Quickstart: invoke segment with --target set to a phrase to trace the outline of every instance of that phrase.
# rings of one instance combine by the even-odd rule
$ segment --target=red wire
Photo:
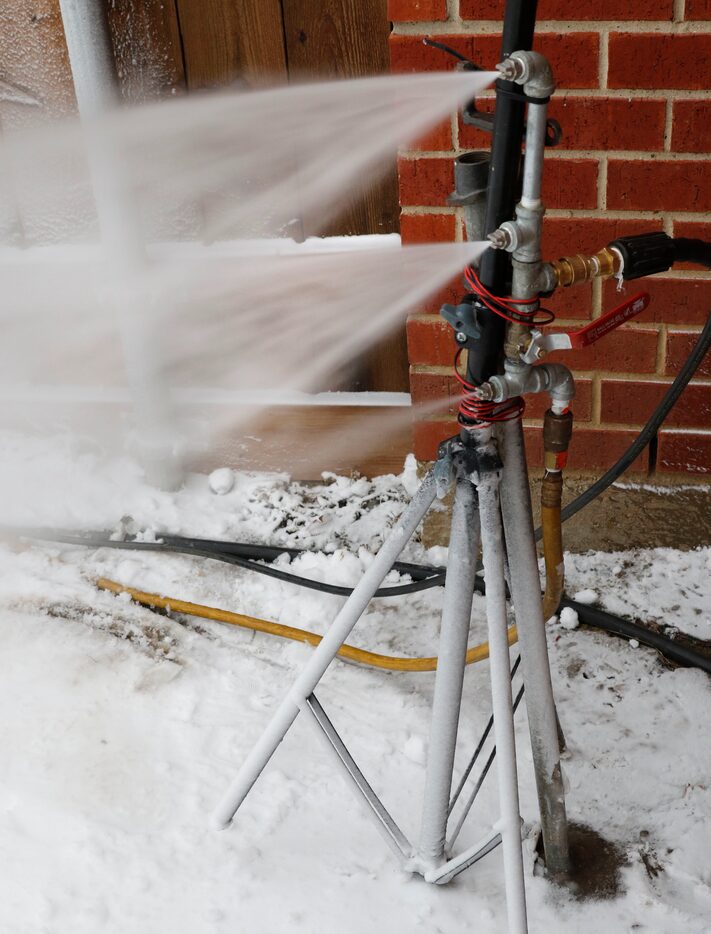
[[[528,327],[548,325],[556,318],[551,311],[539,307],[537,298],[520,299],[513,297],[502,297],[493,295],[481,282],[475,270],[471,267],[466,267],[464,274],[466,283],[486,308],[511,323],[518,323]],[[458,365],[463,348],[459,348],[454,359],[454,373],[464,392],[459,405],[459,416],[469,421],[474,421],[480,423],[470,427],[484,427],[491,423],[508,421],[522,416],[525,409],[525,401],[519,396],[501,403],[481,400],[475,396],[476,385],[468,381],[459,371]],[[524,311],[516,306],[532,305],[531,311]]]
[[[459,361],[463,348],[459,348],[455,355],[454,362],[454,372],[456,378],[465,391],[460,401],[459,408],[459,415],[469,420],[475,420],[482,424],[473,427],[481,427],[494,422],[501,422],[515,419],[523,414],[525,407],[525,401],[519,396],[502,403],[498,403],[478,399],[475,395],[476,386],[460,374],[458,367]]]
[[[510,308],[511,305],[529,305],[538,303],[538,298],[521,299],[495,296],[486,289],[480,281],[476,273],[471,267],[466,267],[464,274],[466,283],[488,309],[499,316],[512,323],[519,323],[527,327],[542,326],[550,323],[555,319],[555,315],[547,309],[534,308],[529,311],[522,311],[517,308]],[[506,314],[507,310],[513,314]],[[535,316],[539,312],[539,317]]]

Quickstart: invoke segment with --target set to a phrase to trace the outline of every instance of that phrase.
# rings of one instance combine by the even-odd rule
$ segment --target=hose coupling
[[[572,436],[573,422],[573,413],[569,410],[560,413],[556,412],[551,408],[545,412],[543,430],[544,464],[546,471],[558,473],[566,467],[568,450]]]
[[[550,264],[556,278],[556,285],[566,287],[599,278],[606,279],[620,275],[622,267],[622,257],[618,251],[606,247],[591,255],[578,254],[558,259]]]

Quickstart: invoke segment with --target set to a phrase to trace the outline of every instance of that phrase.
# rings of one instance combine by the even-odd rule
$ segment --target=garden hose
[[[135,603],[151,608],[160,608],[229,624],[315,646],[322,640],[322,636],[310,631],[212,607],[179,600],[135,589],[106,578],[99,578],[96,583],[98,588],[117,594],[127,593]],[[339,657],[374,668],[395,671],[428,672],[436,670],[438,657],[425,657],[413,658],[389,656],[360,649],[344,643],[337,653]],[[467,650],[466,665],[485,660],[489,655],[488,641]],[[515,625],[508,628],[508,643],[512,646],[517,640],[517,631]]]
[[[546,471],[541,486],[541,521],[543,533],[543,548],[545,568],[545,591],[543,597],[544,620],[548,620],[557,613],[564,590],[564,560],[561,512],[563,478],[561,472],[551,473]]]

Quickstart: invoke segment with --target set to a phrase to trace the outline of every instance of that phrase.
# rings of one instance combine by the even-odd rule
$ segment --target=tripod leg
[[[499,474],[492,472],[479,477],[478,485],[482,548],[486,590],[486,599],[490,654],[490,675],[495,737],[496,742],[500,821],[496,826],[501,832],[503,853],[508,921],[508,929],[511,934],[527,934],[526,903],[521,840],[521,820],[519,803],[507,625],[503,538],[498,494]]]
[[[473,486],[469,479],[460,476],[456,485],[451,527],[448,563],[441,623],[438,661],[435,684],[418,857],[424,870],[435,868],[443,862],[450,794],[470,621],[478,543],[478,517]]]
[[[500,425],[500,438],[504,465],[501,486],[501,503],[506,542],[511,569],[511,591],[514,604],[521,652],[523,678],[540,812],[546,867],[553,877],[563,875],[569,871],[568,833],[555,704],[552,687],[535,543],[521,420],[516,419]]]
[[[373,561],[337,615],[324,637],[299,675],[240,769],[235,779],[214,812],[213,824],[220,829],[228,826],[254,783],[261,773],[332,661],[367,606],[370,600],[421,521],[436,496],[435,472],[430,472],[392,530]]]

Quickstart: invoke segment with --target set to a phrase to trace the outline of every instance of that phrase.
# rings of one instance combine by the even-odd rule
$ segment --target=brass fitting
[[[545,413],[543,429],[544,464],[546,471],[558,472],[566,466],[568,449],[572,435],[573,423],[573,414],[569,411],[559,414],[550,409]]]
[[[558,286],[566,287],[597,278],[606,279],[619,274],[621,269],[622,261],[620,254],[606,247],[592,255],[585,255],[579,254],[554,261],[550,264],[556,277]]]
[[[547,471],[543,478],[541,486],[541,503],[542,507],[549,508],[560,509],[562,497],[563,479],[562,472],[558,471],[554,472]]]

